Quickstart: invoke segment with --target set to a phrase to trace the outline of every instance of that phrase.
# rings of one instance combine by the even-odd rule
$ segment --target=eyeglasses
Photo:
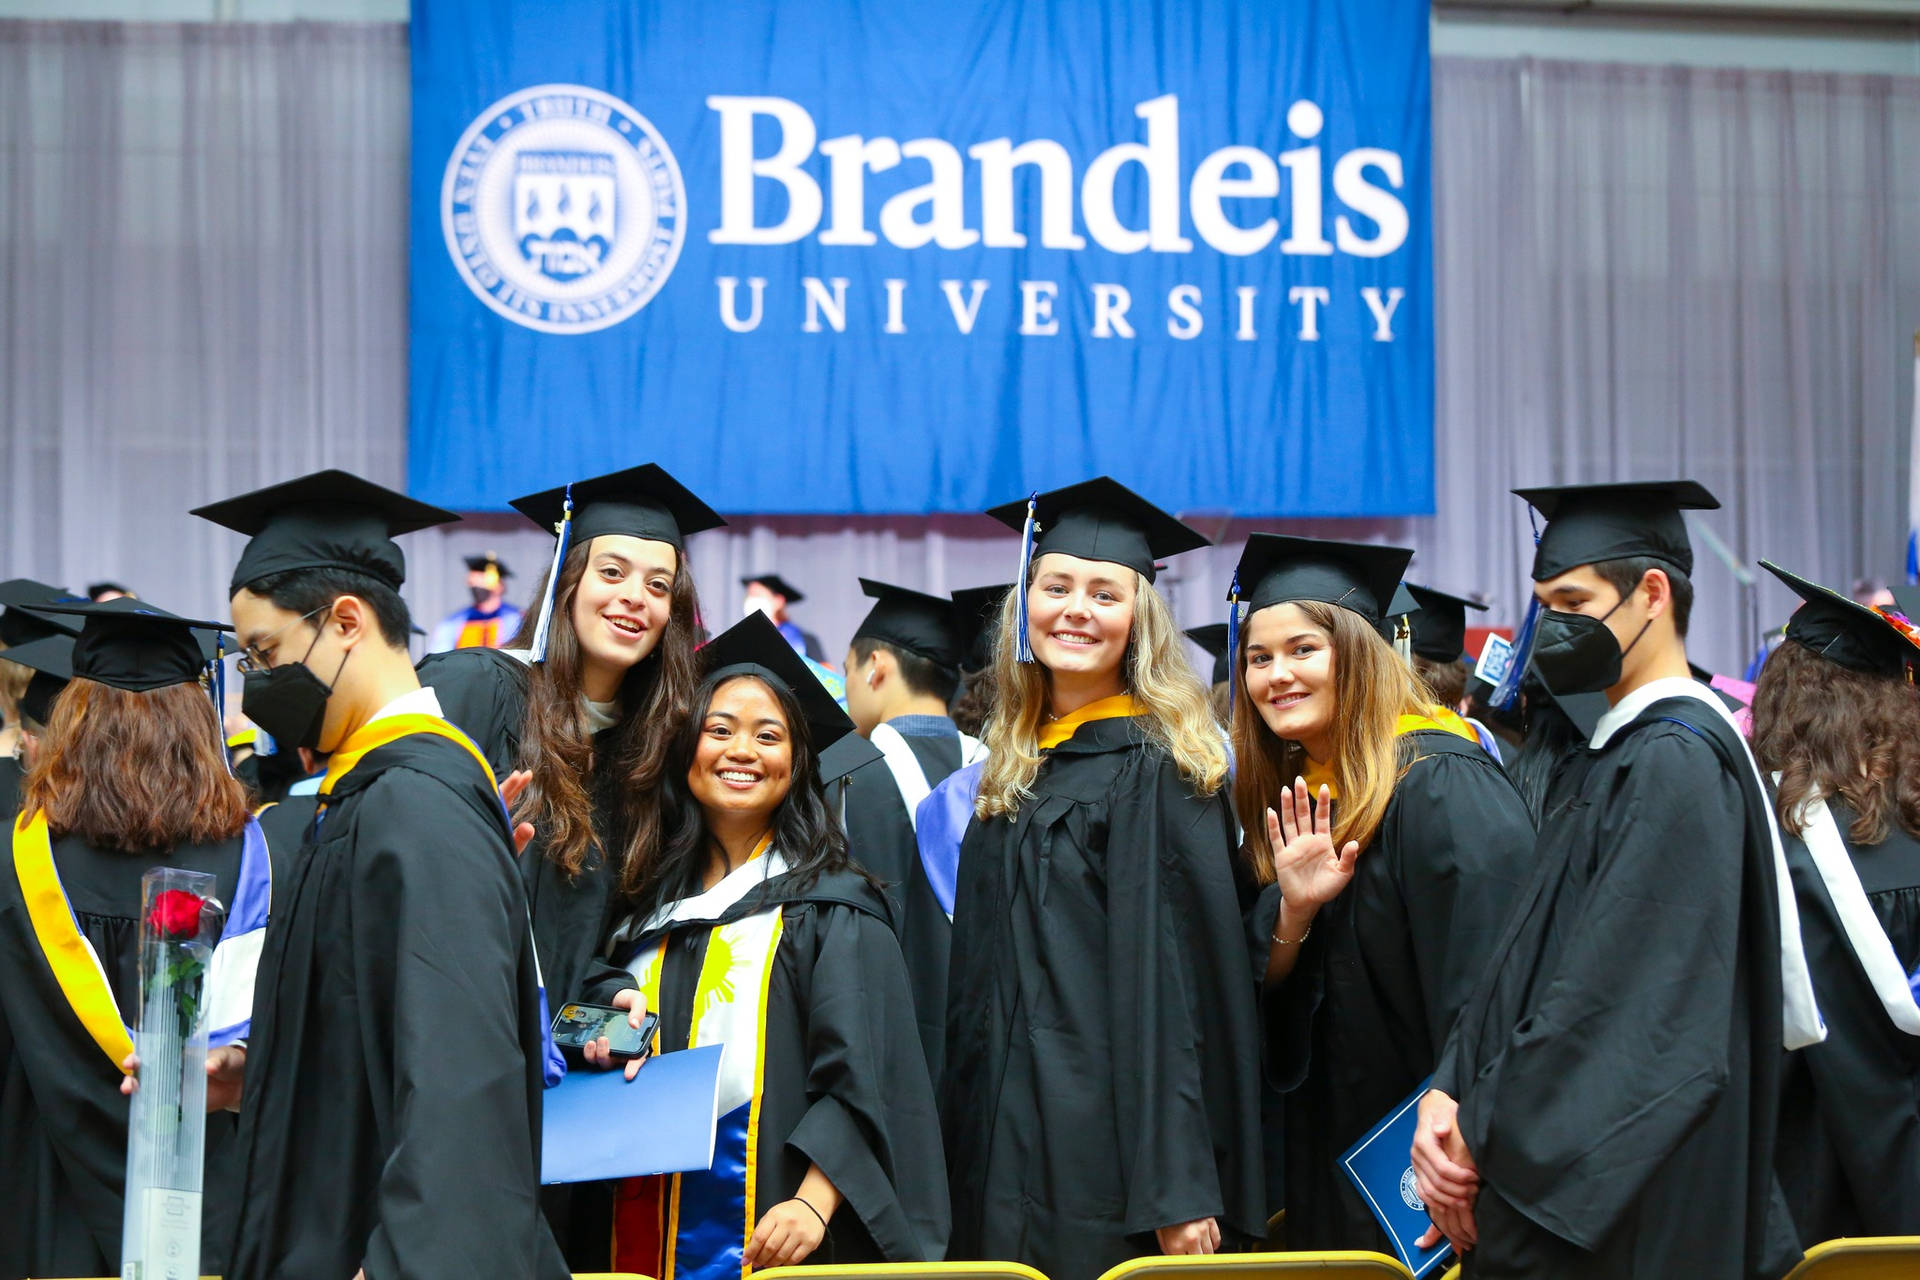
[[[270,670],[272,666],[271,660],[262,650],[262,646],[269,646],[286,630],[313,617],[317,614],[330,613],[332,602],[292,620],[259,641],[242,649],[236,661],[236,668],[243,675]],[[309,656],[314,644],[310,644],[308,651]],[[317,644],[318,633],[312,643]]]

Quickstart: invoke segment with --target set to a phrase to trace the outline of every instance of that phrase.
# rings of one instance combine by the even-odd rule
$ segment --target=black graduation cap
[[[1895,600],[1895,609],[1911,623],[1920,626],[1920,586],[1894,586],[1889,589]]]
[[[35,670],[20,698],[19,705],[23,715],[42,726],[51,723],[53,703],[70,682],[70,678],[59,676],[44,670]],[[66,643],[70,651],[71,639],[66,637],[51,638]]]
[[[876,761],[884,760],[884,754],[867,739],[856,732],[843,735],[817,754],[817,766],[822,786],[841,780],[854,771]]]
[[[686,536],[726,524],[711,508],[657,464],[648,463],[515,498],[509,504],[537,525],[558,537],[536,621],[530,652],[535,662],[545,661],[554,595],[563,558],[574,541],[584,544],[601,535],[622,535],[667,543],[682,552]]]
[[[72,655],[76,635],[56,632],[9,648],[1,657],[31,669],[33,674],[20,698],[20,709],[25,716],[42,725],[50,723],[52,702],[69,683],[72,673]]]
[[[251,537],[234,570],[229,588],[232,593],[269,575],[295,570],[334,568],[368,573],[397,590],[405,581],[405,559],[392,537],[460,519],[454,513],[415,500],[343,470],[329,469],[194,509],[191,513]]]
[[[1689,661],[1689,673],[1695,681],[1707,687],[1708,691],[1724,706],[1731,712],[1737,713],[1749,709],[1749,705],[1731,693],[1714,685],[1715,673],[1695,662]]]
[[[6,607],[4,614],[0,614],[0,642],[10,646],[21,645],[56,634],[78,635],[79,623],[56,616],[34,614],[28,607],[36,604],[85,602],[85,597],[75,596],[64,588],[25,578],[16,578],[0,583],[0,604]]]
[[[1229,677],[1229,627],[1224,623],[1215,623],[1185,630],[1184,635],[1213,657],[1210,684],[1224,683]]]
[[[1400,641],[1399,624],[1404,620],[1407,625],[1407,638],[1410,643],[1413,628],[1412,619],[1421,612],[1420,603],[1410,591],[1406,582],[1397,583],[1385,615],[1377,628],[1380,634],[1392,644]],[[1410,649],[1402,656],[1410,659],[1411,653]]]
[[[513,576],[512,571],[498,556],[496,552],[490,550],[483,554],[464,558],[465,564],[470,572],[483,572],[491,568],[502,579]]]
[[[962,589],[952,593],[950,597],[955,607],[963,655],[962,668],[971,671],[986,667],[992,662],[992,640],[1006,593],[1013,589],[1013,583],[1000,583]]]
[[[1465,659],[1466,610],[1486,611],[1487,605],[1476,601],[1414,584],[1407,584],[1407,589],[1420,606],[1413,625],[1412,650],[1415,655],[1443,664]]]
[[[789,605],[798,604],[806,598],[803,593],[776,573],[743,576],[740,581],[742,586],[760,585],[774,594],[784,597]]]
[[[1054,552],[1131,567],[1150,582],[1155,578],[1157,560],[1211,545],[1209,539],[1109,477],[1101,477],[991,508],[986,515],[1025,535],[1030,507],[1033,523],[1032,557]]]
[[[703,676],[747,674],[779,685],[791,692],[799,703],[816,760],[821,762],[820,782],[824,785],[844,775],[826,770],[827,749],[855,730],[853,722],[770,619],[757,611],[740,620],[696,651]],[[857,768],[865,759],[851,759],[842,751],[832,757],[834,764]]]
[[[865,594],[877,601],[854,632],[854,640],[865,638],[882,641],[922,658],[946,670],[958,672],[963,655],[962,629],[957,607],[951,599],[863,578],[859,580]]]
[[[50,647],[44,668],[28,646],[8,651],[6,657],[60,678],[86,678],[127,691],[142,692],[196,681],[208,664],[208,655],[195,631],[219,633],[232,630],[226,623],[182,618],[136,598],[124,597],[98,603],[39,606],[43,611],[83,618],[81,631],[63,655]]]
[[[1316,601],[1345,607],[1376,626],[1393,614],[1401,577],[1413,554],[1411,549],[1377,544],[1257,533],[1250,536],[1235,571],[1236,598],[1246,602],[1248,615],[1275,604],[1298,601]]]
[[[1904,676],[1911,664],[1920,663],[1920,646],[1877,609],[1856,603],[1849,596],[1818,585],[1763,559],[1760,563],[1804,600],[1785,626],[1785,638],[1842,667],[1861,672],[1894,677]]]
[[[1511,491],[1537,509],[1548,523],[1537,544],[1532,574],[1534,581],[1547,581],[1574,568],[1610,560],[1646,556],[1666,561],[1689,575],[1692,571],[1694,556],[1682,511],[1719,509],[1720,502],[1699,483],[1688,480],[1539,487]]]
[[[658,464],[648,463],[512,499],[510,505],[549,533],[557,532],[560,524],[568,520],[568,506],[571,501],[571,539],[582,542],[611,533],[666,543],[683,550],[685,539],[695,533],[723,526],[726,521]]]

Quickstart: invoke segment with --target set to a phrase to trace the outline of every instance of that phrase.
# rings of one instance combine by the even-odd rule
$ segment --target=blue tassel
[[[1526,614],[1516,636],[1508,670],[1490,698],[1490,704],[1498,710],[1511,711],[1518,702],[1521,681],[1529,663],[1541,605],[1537,597],[1532,597]],[[1541,532],[1534,510],[1529,506],[1528,511],[1534,544],[1539,544]]]
[[[531,648],[531,660],[535,663],[543,663],[547,655],[557,581],[570,544],[571,520],[573,512],[572,485],[568,483],[563,502],[563,517],[556,529],[556,547],[544,591]]]
[[[1239,653],[1240,613],[1240,585],[1236,568],[1230,584],[1229,601],[1229,616],[1227,622],[1227,652],[1229,668],[1230,704],[1237,702],[1237,694],[1241,677],[1241,662]]]
[[[1017,597],[1015,646],[1017,662],[1031,664],[1034,660],[1028,633],[1028,588],[1036,528],[1037,491],[1030,495],[1022,536],[1020,568],[1014,589]]]

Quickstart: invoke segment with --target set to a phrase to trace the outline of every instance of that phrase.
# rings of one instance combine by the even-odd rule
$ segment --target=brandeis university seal
[[[656,128],[631,106],[599,90],[576,85],[551,84],[522,89],[493,103],[467,128],[452,153],[442,184],[441,217],[446,244],[459,273],[481,302],[513,322],[548,333],[586,333],[618,324],[649,303],[669,275],[682,247],[686,223],[684,182],[674,157]]]

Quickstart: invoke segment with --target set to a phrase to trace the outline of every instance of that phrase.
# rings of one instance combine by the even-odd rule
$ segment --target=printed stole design
[[[756,1204],[760,1110],[764,1071],[765,1023],[768,985],[783,929],[782,909],[778,905],[710,930],[695,988],[688,1046],[724,1045],[718,1085],[718,1119],[713,1165],[706,1171],[624,1180],[616,1209],[615,1266],[668,1280],[727,1280],[748,1275],[742,1259],[762,1207]],[[666,907],[642,932],[650,932],[670,922],[716,918],[765,881],[788,870],[784,858],[770,849],[747,862],[709,891]],[[673,934],[636,955],[630,966],[651,1010],[659,1012],[664,964]]]
[[[101,961],[80,929],[55,867],[44,812],[17,817],[12,838],[12,863],[36,942],[72,1013],[116,1069],[134,1051],[131,1036],[121,1017]],[[245,824],[238,886],[221,940],[214,949],[207,976],[209,1044],[217,1047],[244,1038],[249,1032],[255,974],[271,905],[272,873],[264,835],[251,816]]]

